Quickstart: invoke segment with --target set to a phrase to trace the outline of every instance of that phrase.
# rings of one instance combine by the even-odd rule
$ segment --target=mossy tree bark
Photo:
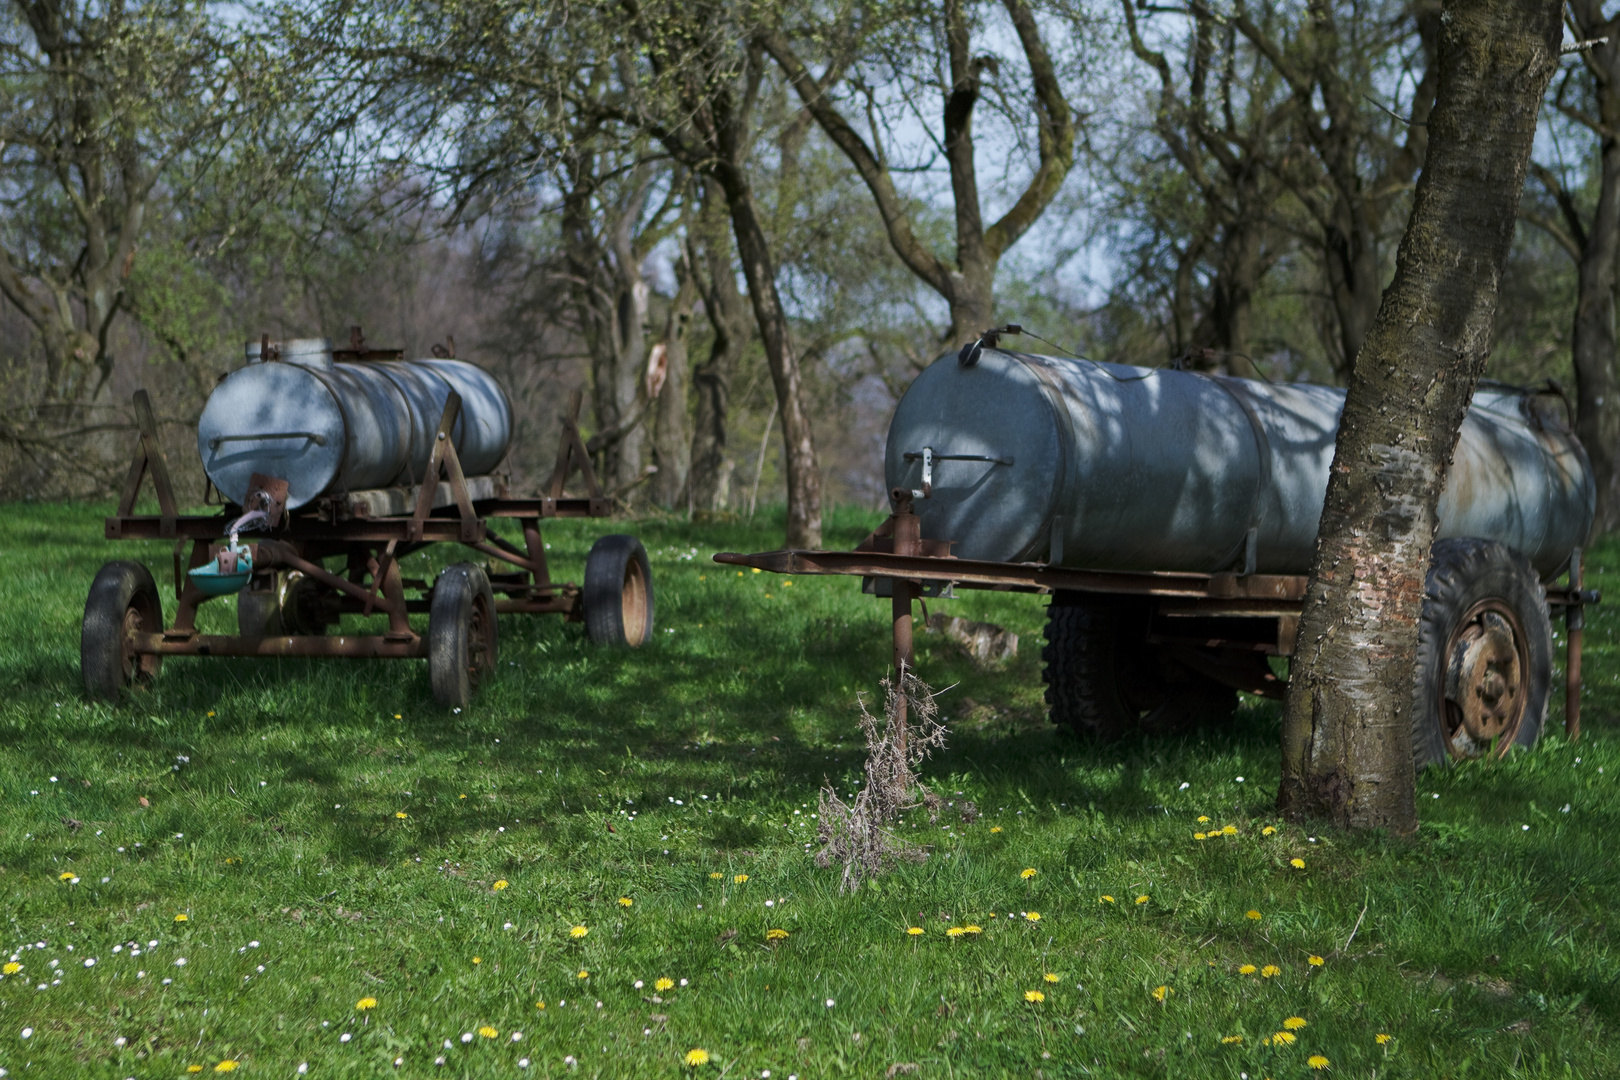
[[[1439,83],[1428,125],[1428,151],[1392,281],[1354,365],[1337,443],[1285,708],[1279,809],[1290,818],[1321,817],[1349,827],[1411,832],[1416,826],[1412,732],[1414,665],[1426,570],[1436,526],[1436,506],[1460,427],[1487,357],[1500,277],[1507,258],[1543,93],[1559,60],[1560,0],[1450,0],[1444,5],[1438,44]]]

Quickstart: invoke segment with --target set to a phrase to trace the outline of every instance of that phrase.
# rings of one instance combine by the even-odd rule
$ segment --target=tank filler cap
[[[998,348],[1000,335],[1017,335],[1023,333],[1023,328],[1018,324],[1009,323],[1001,327],[990,329],[984,332],[975,340],[963,346],[958,355],[959,367],[970,368],[976,366],[984,348]]]

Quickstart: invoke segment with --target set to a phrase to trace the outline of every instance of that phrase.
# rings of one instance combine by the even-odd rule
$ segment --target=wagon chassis
[[[894,513],[852,551],[788,549],[750,554],[718,553],[715,562],[784,574],[862,576],[868,591],[892,595],[893,666],[896,672],[914,671],[913,604],[944,593],[955,588],[1046,594],[1069,592],[1100,600],[1125,597],[1151,603],[1153,612],[1147,643],[1170,650],[1175,659],[1214,681],[1261,696],[1282,698],[1287,683],[1270,672],[1268,656],[1292,656],[1308,580],[1305,575],[1089,570],[1044,563],[957,559],[950,552],[952,541],[922,538],[912,499],[925,493],[896,488],[891,493]],[[1576,548],[1569,559],[1566,585],[1544,585],[1548,609],[1562,611],[1566,627],[1565,732],[1572,741],[1580,734],[1581,660],[1585,605],[1601,602],[1599,592],[1582,588],[1582,549]]]
[[[209,597],[188,578],[189,571],[216,560],[230,524],[243,509],[227,502],[217,515],[180,515],[148,394],[142,389],[134,397],[138,436],[117,512],[104,520],[104,534],[110,540],[172,540],[176,615],[167,628],[126,623],[124,652],[133,672],[147,656],[422,658],[429,656],[428,638],[412,629],[407,616],[431,610],[434,585],[401,575],[399,560],[436,542],[456,542],[512,569],[488,575],[497,614],[560,614],[570,621],[583,621],[583,592],[577,584],[552,582],[540,529],[543,518],[603,518],[613,513],[613,501],[602,494],[577,425],[582,396],[576,391],[564,418],[558,456],[545,497],[508,498],[486,479],[471,484],[463,474],[451,434],[461,410],[461,397],[452,390],[442,413],[424,481],[407,493],[412,513],[370,516],[371,501],[357,496],[389,494],[396,504],[401,493],[358,493],[325,498],[291,512],[284,510],[287,482],[255,474],[248,499],[263,491],[274,526],[271,537],[246,544],[254,563],[251,580],[239,597],[279,600],[279,573],[295,572],[316,585],[310,610],[313,633],[206,635],[196,629],[197,610]],[[389,628],[382,634],[328,634],[325,629],[349,614],[386,616]],[[524,543],[519,547],[490,530],[492,519],[514,519],[521,525]],[[135,502],[149,476],[161,511],[156,515],[134,514]],[[581,471],[588,496],[566,497],[564,487],[575,467]],[[346,562],[342,574],[327,569],[324,561],[340,557]]]

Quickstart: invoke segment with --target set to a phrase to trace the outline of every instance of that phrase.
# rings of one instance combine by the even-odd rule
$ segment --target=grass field
[[[924,774],[949,803],[976,802],[979,820],[914,818],[904,831],[932,855],[850,898],[812,860],[816,794],[825,777],[847,796],[860,770],[855,698],[874,694],[887,662],[886,603],[859,595],[856,581],[743,575],[709,562],[712,551],[775,547],[781,527],[633,521],[652,555],[660,629],[648,649],[602,652],[558,619],[503,620],[501,674],[472,708],[452,716],[433,707],[423,663],[170,660],[154,686],[117,707],[86,704],[79,688],[77,633],[87,586],[104,559],[140,557],[166,582],[168,547],[101,541],[100,507],[9,504],[0,515],[0,961],[0,1066],[9,1076],[144,1078],[230,1071],[263,1077],[332,1076],[877,1077],[914,1063],[921,1077],[1596,1077],[1620,1075],[1620,952],[1614,943],[1620,692],[1612,606],[1597,608],[1588,631],[1587,737],[1574,747],[1557,734],[1512,760],[1420,776],[1421,831],[1410,841],[1297,829],[1274,818],[1278,713],[1250,701],[1230,728],[1098,749],[1046,729],[1039,676],[1040,599],[970,594],[946,609],[1006,624],[1021,635],[1020,655],[1001,672],[979,673],[938,637],[918,635],[920,673],[938,688],[952,738]],[[577,581],[595,530],[582,523],[549,531],[556,571]],[[853,544],[874,519],[843,513],[829,529],[828,546]],[[1605,547],[1588,564],[1599,589],[1620,553]]]

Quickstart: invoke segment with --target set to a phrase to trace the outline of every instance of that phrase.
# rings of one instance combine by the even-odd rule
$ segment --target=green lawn
[[[742,574],[709,562],[711,552],[775,547],[780,517],[752,527],[633,521],[652,557],[660,624],[653,645],[634,653],[597,650],[559,619],[503,619],[501,673],[473,708],[450,716],[432,706],[425,665],[411,662],[170,660],[153,687],[116,708],[85,703],[78,685],[77,629],[88,584],[104,559],[140,557],[168,582],[168,545],[102,542],[99,507],[9,504],[0,521],[0,958],[22,966],[0,978],[0,1065],[11,1077],[172,1077],[234,1061],[249,1076],[539,1076],[880,1077],[895,1063],[916,1063],[919,1076],[1305,1077],[1320,1055],[1330,1077],[1620,1076],[1620,953],[1613,943],[1620,697],[1613,607],[1597,608],[1588,629],[1586,739],[1574,747],[1557,735],[1506,763],[1426,773],[1419,779],[1421,832],[1411,841],[1295,829],[1274,818],[1278,714],[1249,702],[1230,729],[1096,749],[1046,729],[1039,682],[1040,599],[974,594],[941,607],[1015,628],[1021,653],[1003,672],[978,673],[939,638],[919,634],[919,664],[951,720],[950,748],[924,768],[939,794],[984,809],[977,822],[917,817],[904,830],[932,854],[850,898],[812,860],[817,790],[825,777],[848,795],[862,763],[854,703],[885,675],[887,603],[859,595],[857,581]],[[556,572],[576,580],[600,524],[550,529]],[[838,514],[827,544],[851,545],[875,519]],[[1597,588],[1620,552],[1607,547],[1589,563]],[[1196,841],[1194,833],[1231,825],[1236,835]],[[1291,1044],[1265,1043],[1297,1016]]]

